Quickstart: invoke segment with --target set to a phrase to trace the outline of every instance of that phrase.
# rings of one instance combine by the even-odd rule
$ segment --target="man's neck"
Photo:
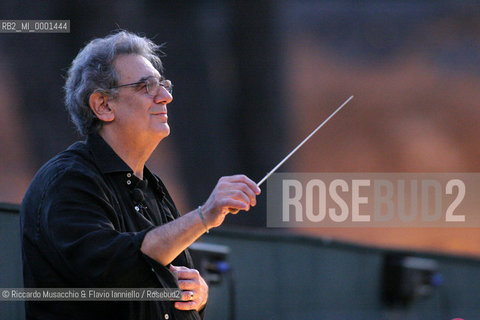
[[[136,139],[118,134],[114,131],[103,128],[99,131],[100,136],[104,139],[121,159],[131,168],[133,172],[139,179],[143,179],[143,171],[145,164],[160,141],[150,141],[153,139]]]

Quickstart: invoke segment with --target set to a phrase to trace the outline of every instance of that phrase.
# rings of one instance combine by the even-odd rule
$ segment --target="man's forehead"
[[[150,76],[160,77],[159,73],[153,66],[149,60],[142,56],[138,55],[131,54],[129,55],[121,55],[117,57],[114,61],[114,66],[117,73],[120,81],[133,82],[139,81],[141,79]]]

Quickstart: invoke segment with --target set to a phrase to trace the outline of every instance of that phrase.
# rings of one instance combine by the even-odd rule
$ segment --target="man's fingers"
[[[188,279],[198,279],[200,275],[197,269],[190,269],[182,266],[180,267],[175,267],[176,269],[175,271],[179,280]]]
[[[256,195],[252,189],[250,189],[248,185],[244,183],[236,183],[232,186],[237,190],[239,190],[243,193],[248,197],[248,202],[249,202],[251,206],[255,206],[256,202]]]
[[[231,198],[242,201],[243,202],[247,204],[251,205],[251,200],[249,196],[247,194],[240,190],[233,190],[229,192]]]
[[[192,280],[180,280],[178,282],[179,284],[179,288],[185,291],[188,290],[198,290],[199,286],[199,283]]]
[[[256,197],[261,191],[259,187],[250,179],[244,175],[234,175],[221,177],[211,194],[203,206],[203,212],[208,225],[211,227],[217,227],[223,223],[226,214],[231,213],[236,214],[241,210],[248,211],[251,206],[255,206],[257,204]]]
[[[222,181],[218,186],[218,191],[226,197],[230,197],[235,199],[244,201],[252,206],[256,206],[256,195],[255,191],[250,188],[250,186],[243,182],[234,182]]]
[[[189,290],[187,291],[183,291],[181,295],[182,302],[185,302],[192,301],[196,298],[198,298],[199,297],[195,297],[195,292],[193,290]]]
[[[176,309],[181,310],[198,310],[202,308],[205,304],[207,300],[208,296],[208,287],[198,271],[195,269],[190,269],[186,267],[182,266],[176,266],[170,265],[170,270],[177,275],[179,288],[182,290],[181,299],[184,301],[177,301],[174,305]]]
[[[176,309],[181,310],[195,310],[198,306],[199,308],[200,304],[198,301],[192,300],[193,301],[188,301],[174,302],[176,303],[174,305]]]
[[[258,187],[256,183],[246,176],[244,175],[235,175],[230,177],[233,179],[230,181],[235,182],[240,182],[244,183],[257,195],[259,195],[261,193],[261,189]]]
[[[243,210],[248,211],[250,207],[246,202],[238,200],[232,199],[225,199],[222,203],[222,207],[227,208],[231,213],[232,211],[233,210],[237,210],[237,213],[239,210]]]

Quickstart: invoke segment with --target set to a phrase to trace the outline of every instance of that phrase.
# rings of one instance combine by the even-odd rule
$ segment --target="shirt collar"
[[[93,156],[95,162],[102,172],[103,173],[128,172],[133,173],[132,169],[120,158],[106,141],[97,133],[94,133],[87,136],[86,144],[89,148]]]
[[[103,174],[113,173],[126,173],[126,181],[132,180],[128,185],[132,187],[135,187],[139,179],[133,174],[133,170],[120,158],[106,141],[97,133],[93,133],[87,136],[86,144],[90,149],[96,164]],[[162,190],[159,180],[145,165],[144,170],[144,179],[147,179],[150,186],[154,188],[154,190]]]

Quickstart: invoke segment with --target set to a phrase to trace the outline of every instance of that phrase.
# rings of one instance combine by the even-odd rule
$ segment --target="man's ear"
[[[90,95],[89,99],[89,103],[90,107],[98,119],[105,122],[110,122],[114,120],[115,116],[113,110],[109,107],[108,102],[108,98],[106,95],[99,92],[95,92]]]

